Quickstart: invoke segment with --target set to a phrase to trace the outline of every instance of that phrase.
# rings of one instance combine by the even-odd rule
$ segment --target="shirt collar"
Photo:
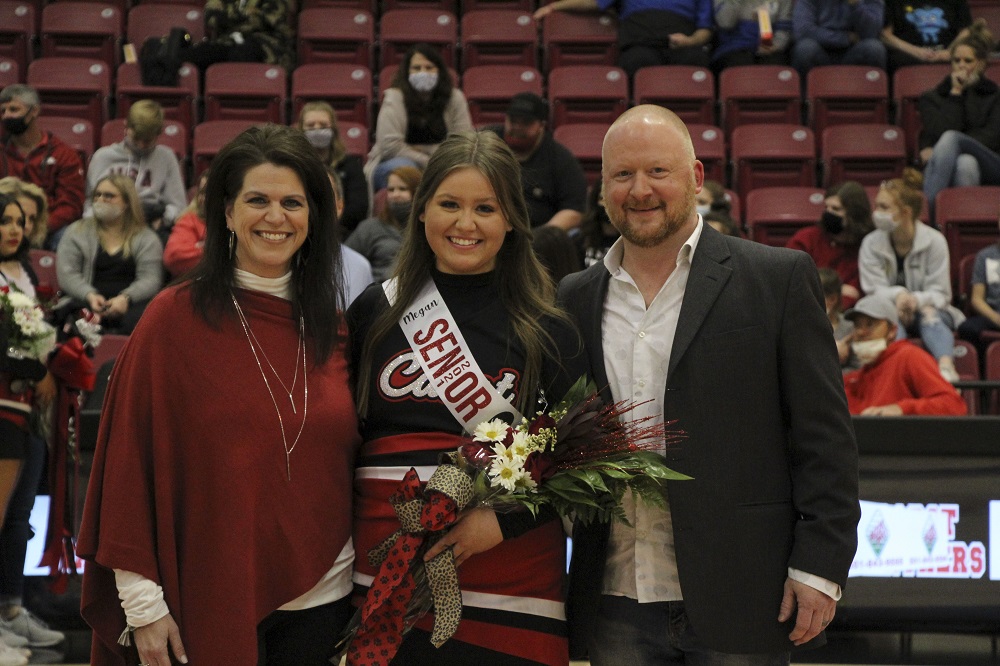
[[[695,228],[683,245],[677,256],[677,266],[684,260],[690,265],[704,228],[704,223],[701,214],[698,214],[698,221]],[[620,236],[606,253],[603,262],[609,273],[614,277],[621,269],[621,264],[624,253],[624,241]]]

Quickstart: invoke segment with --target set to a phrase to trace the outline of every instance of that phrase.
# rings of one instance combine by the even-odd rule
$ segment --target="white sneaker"
[[[10,647],[4,642],[0,640],[0,666],[26,666],[29,662],[28,658],[24,655],[21,649]]]
[[[28,646],[28,639],[24,637],[7,630],[0,625],[0,642],[5,643],[7,646],[15,648],[22,648]]]
[[[22,607],[19,613],[11,620],[0,619],[0,628],[26,638],[30,647],[48,647],[56,645],[65,640],[64,634],[51,629],[41,620]]]

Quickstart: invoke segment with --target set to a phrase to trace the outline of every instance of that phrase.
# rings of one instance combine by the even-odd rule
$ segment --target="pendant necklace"
[[[263,380],[270,396],[278,418],[283,447],[286,459],[286,480],[291,481],[290,468],[290,455],[297,445],[303,431],[306,420],[308,407],[308,383],[306,365],[306,352],[304,342],[304,318],[299,316],[299,340],[296,353],[295,364],[295,376],[292,383],[292,390],[288,390],[277,373],[250,327],[249,323],[237,301],[234,294],[232,300]],[[297,414],[292,396],[297,378],[299,357],[301,357],[304,385],[303,416],[298,432],[289,448],[282,417],[273,391],[258,354],[258,347],[270,369],[288,395],[293,413]]]

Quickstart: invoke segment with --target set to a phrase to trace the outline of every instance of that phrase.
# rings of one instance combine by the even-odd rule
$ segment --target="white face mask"
[[[316,148],[326,148],[330,146],[333,136],[333,128],[315,128],[305,130],[304,133],[307,139],[312,146]]]
[[[877,229],[891,233],[899,227],[899,222],[894,218],[892,214],[886,211],[877,210],[872,212],[872,219],[874,224]]]
[[[416,90],[420,92],[430,92],[436,87],[438,80],[438,74],[435,72],[417,72],[409,74],[408,78],[410,85]]]
[[[711,204],[697,204],[696,207],[697,213],[703,216],[711,212]]]
[[[854,354],[863,365],[867,365],[875,361],[888,346],[886,339],[881,338],[865,341],[856,341],[851,343],[851,347]]]
[[[117,219],[124,213],[124,206],[101,201],[95,201],[92,205],[92,212],[94,217],[99,221],[105,222]]]

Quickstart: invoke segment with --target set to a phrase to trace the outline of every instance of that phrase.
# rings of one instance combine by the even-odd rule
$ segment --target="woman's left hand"
[[[424,562],[429,561],[448,548],[452,548],[456,568],[473,555],[487,551],[502,542],[503,538],[495,512],[487,507],[478,507],[461,513],[450,529],[424,556]]]

